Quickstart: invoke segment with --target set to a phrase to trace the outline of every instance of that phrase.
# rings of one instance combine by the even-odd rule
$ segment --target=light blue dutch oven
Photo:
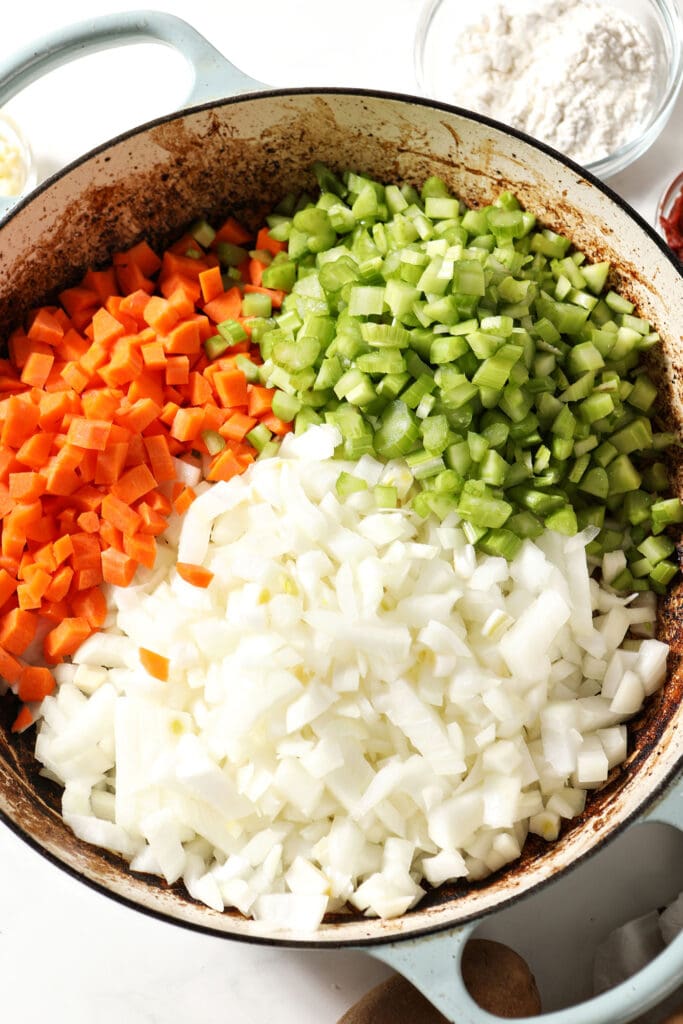
[[[659,384],[670,422],[681,424],[681,345],[683,338],[683,275],[659,237],[615,193],[558,154],[501,125],[459,109],[406,96],[349,89],[270,90],[242,74],[185,22],[157,12],[131,12],[97,19],[56,33],[0,65],[0,106],[41,75],[78,56],[116,45],[152,40],[175,47],[189,63],[195,79],[186,109],[133,130],[88,154],[6,209],[0,227],[0,322],[6,327],[54,290],[76,281],[84,270],[144,236],[161,245],[198,216],[232,212],[254,221],[286,192],[311,184],[310,164],[317,159],[337,168],[353,167],[386,181],[407,180],[419,183],[432,173],[442,176],[467,203],[481,204],[508,187],[547,225],[566,233],[593,258],[609,258],[616,269],[619,286],[658,327],[663,339]],[[590,856],[634,822],[646,818],[683,828],[683,789],[675,780],[683,759],[680,701],[683,679],[679,667],[682,627],[676,593],[662,608],[661,634],[673,645],[668,686],[632,726],[632,749],[627,763],[589,803],[587,812],[554,843],[530,842],[518,864],[470,887],[443,887],[428,895],[419,907],[397,919],[383,921],[350,915],[326,921],[314,935],[272,930],[232,912],[221,914],[191,901],[178,889],[129,873],[122,861],[75,839],[60,820],[58,792],[37,774],[29,736],[12,737],[10,699],[0,701],[0,812],[6,823],[35,848],[77,877],[134,908],[218,936],[255,942],[322,948],[362,948],[407,976],[448,1018],[462,1024],[483,1024],[499,1020],[479,1008],[465,991],[459,967],[463,947],[482,919],[523,899]],[[624,1024],[675,990],[683,977],[683,935],[635,977],[599,997],[539,1018],[550,1024]]]

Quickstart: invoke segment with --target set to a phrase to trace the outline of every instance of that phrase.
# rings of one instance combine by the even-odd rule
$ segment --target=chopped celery
[[[370,452],[384,459],[405,458],[415,479],[412,506],[419,515],[460,515],[469,540],[488,552],[512,557],[521,539],[550,527],[568,535],[591,524],[602,530],[590,552],[624,549],[630,566],[612,584],[663,590],[675,560],[643,554],[638,545],[665,536],[683,523],[683,504],[671,494],[662,454],[677,438],[651,424],[657,391],[641,363],[641,355],[660,338],[627,298],[610,289],[610,264],[590,261],[566,237],[538,224],[511,193],[504,193],[488,206],[467,210],[441,179],[429,178],[422,187],[385,185],[356,172],[335,173],[318,163],[313,170],[322,193],[289,198],[268,220],[273,237],[289,243],[263,270],[263,285],[288,292],[280,311],[269,309],[260,295],[245,295],[243,309],[264,362],[261,368],[241,362],[250,381],[261,380],[278,389],[274,414],[294,419],[297,434],[317,421],[335,423],[343,437],[338,453],[349,459]],[[235,320],[204,345],[214,359],[247,331]],[[221,265],[236,273],[242,251],[217,245]],[[394,507],[395,497],[376,488],[378,507]],[[268,434],[256,434],[257,446],[274,444]]]

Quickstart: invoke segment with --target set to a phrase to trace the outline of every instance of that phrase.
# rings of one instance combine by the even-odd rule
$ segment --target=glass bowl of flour
[[[418,86],[425,96],[493,118],[541,141],[604,179],[624,169],[650,147],[668,120],[683,80],[683,19],[677,0],[484,0],[466,5],[462,0],[428,0],[421,13],[416,36],[415,65]]]

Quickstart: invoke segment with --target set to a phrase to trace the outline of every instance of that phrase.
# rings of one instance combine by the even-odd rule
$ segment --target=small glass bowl
[[[654,225],[658,232],[668,244],[668,241],[664,227],[661,220],[669,216],[678,197],[683,191],[683,172],[681,172],[666,186],[661,195],[658,203],[656,209]]]
[[[31,190],[37,182],[36,166],[30,144],[15,121],[5,111],[0,111],[0,201],[14,198]]]
[[[608,155],[585,164],[586,169],[598,177],[605,179],[623,170],[646,151],[661,133],[671,113],[683,80],[683,14],[677,0],[599,0],[608,6],[615,7],[639,22],[649,36],[655,52],[658,73],[655,99],[635,137]],[[414,51],[415,71],[419,90],[428,98],[457,105],[457,98],[448,92],[448,66],[452,62],[455,33],[472,20],[478,20],[494,0],[480,0],[478,4],[465,5],[459,0],[426,0],[420,16],[416,32]]]

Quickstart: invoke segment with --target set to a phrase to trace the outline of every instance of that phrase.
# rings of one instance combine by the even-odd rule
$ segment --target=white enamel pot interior
[[[658,367],[663,417],[676,428],[681,422],[680,362],[683,333],[683,276],[661,240],[618,196],[570,162],[497,124],[454,108],[409,97],[344,89],[254,91],[217,100],[222,81],[231,92],[255,88],[186,25],[168,16],[145,13],[106,19],[98,31],[64,30],[72,44],[69,55],[145,35],[183,46],[196,71],[195,99],[207,94],[211,101],[143,126],[95,150],[48,181],[10,209],[0,227],[0,334],[3,338],[28,308],[77,280],[87,267],[106,263],[111,253],[145,237],[157,246],[171,240],[198,216],[216,218],[232,212],[253,225],[286,192],[314,186],[310,165],[317,159],[336,169],[352,168],[384,181],[421,183],[428,175],[440,175],[467,204],[481,205],[508,188],[546,225],[567,235],[593,259],[611,260],[615,284],[660,331],[663,341]],[[30,733],[17,738],[9,731],[15,710],[10,699],[0,700],[0,814],[15,831],[64,869],[135,908],[217,935],[260,942],[336,947],[361,946],[392,963],[424,989],[445,1014],[460,1022],[494,1020],[474,1006],[456,976],[461,946],[480,918],[538,888],[590,855],[655,804],[678,771],[683,751],[680,704],[683,676],[680,670],[681,624],[677,591],[663,605],[659,633],[672,644],[670,681],[632,725],[629,760],[589,802],[586,812],[553,845],[531,840],[519,863],[474,886],[445,886],[431,893],[418,908],[394,920],[378,921],[351,914],[328,919],[315,934],[276,931],[232,912],[217,913],[151,877],[130,874],[121,859],[77,841],[60,819],[58,789],[38,775]],[[558,1024],[580,1020],[619,1023],[673,987],[683,966],[683,946],[674,942],[639,987],[611,994],[545,1018]],[[37,75],[40,68],[23,62],[23,74],[0,75],[0,102]],[[652,813],[661,820],[683,820],[675,794]],[[43,66],[59,63],[54,47],[44,55]]]

